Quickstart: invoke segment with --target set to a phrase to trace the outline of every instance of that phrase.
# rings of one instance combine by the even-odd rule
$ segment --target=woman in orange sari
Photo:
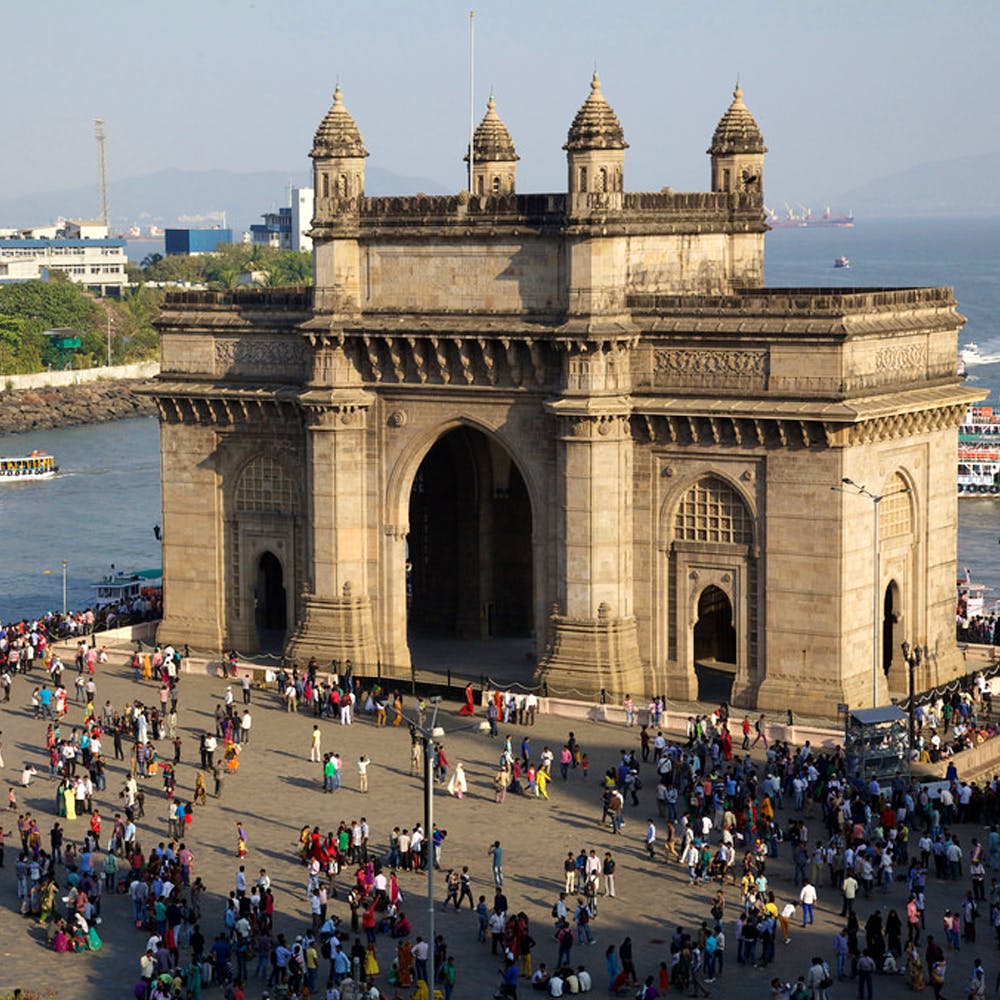
[[[473,685],[470,681],[465,690],[465,704],[459,709],[459,715],[475,716],[474,692]]]

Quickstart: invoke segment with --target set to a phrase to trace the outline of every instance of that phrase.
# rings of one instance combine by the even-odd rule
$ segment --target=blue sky
[[[992,0],[839,0],[835,2],[624,2],[493,0],[476,5],[476,118],[482,115],[491,86],[520,153],[519,190],[564,190],[566,130],[585,96],[595,62],[631,146],[626,158],[626,188],[700,190],[708,185],[707,143],[728,102],[737,73],[769,147],[764,186],[770,200],[821,202],[870,179],[922,162],[1000,151],[1000,116],[997,99],[1000,4]],[[5,4],[2,23],[8,57],[5,154],[0,160],[0,188],[5,196],[90,183],[96,173],[92,119],[105,117],[111,180],[169,168],[297,171],[306,180],[311,136],[339,79],[375,164],[397,173],[430,177],[451,190],[461,188],[468,123],[468,4],[440,0],[339,3],[328,0],[177,0],[157,5],[108,0],[93,4],[54,0],[44,4]]]

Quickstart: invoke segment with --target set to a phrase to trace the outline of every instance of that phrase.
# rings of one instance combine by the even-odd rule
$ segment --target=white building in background
[[[290,205],[273,212],[263,213],[264,223],[251,225],[249,235],[249,242],[279,250],[290,250],[311,252],[312,240],[307,234],[311,228],[314,203],[314,190],[310,188],[290,188]]]
[[[126,269],[126,240],[119,238],[109,238],[107,227],[102,223],[89,220],[68,220],[56,226],[44,226],[18,230],[0,230],[0,283],[19,282],[38,279],[46,280],[50,273],[58,271],[67,275],[72,282],[85,286],[96,294],[118,296],[128,284]]]

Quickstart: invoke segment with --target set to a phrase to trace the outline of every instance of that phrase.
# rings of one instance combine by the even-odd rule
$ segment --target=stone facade
[[[514,194],[512,143],[490,100],[475,176],[501,193],[375,198],[363,196],[365,148],[339,92],[315,139],[314,288],[170,295],[162,316],[163,368],[153,390],[162,420],[166,606],[162,635],[203,648],[253,650],[267,633],[285,630],[291,658],[351,659],[358,671],[408,677],[413,636],[422,630],[458,640],[532,635],[539,653],[535,675],[553,690],[698,696],[697,660],[734,673],[732,698],[741,707],[832,711],[837,702],[868,705],[875,673],[881,702],[907,686],[898,642],[905,638],[929,647],[917,684],[939,683],[962,670],[954,638],[957,426],[974,394],[955,377],[959,317],[950,289],[764,289],[763,141],[738,89],[712,140],[710,193],[630,193],[623,190],[624,134],[595,77],[567,138],[568,191],[554,194]],[[880,502],[833,489],[846,478],[867,486]],[[490,149],[511,179],[491,185]]]

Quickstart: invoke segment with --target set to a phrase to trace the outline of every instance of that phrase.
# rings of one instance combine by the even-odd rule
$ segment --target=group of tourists
[[[209,807],[206,775],[218,796],[252,734],[251,678],[231,669],[211,727],[201,734],[193,796],[177,794],[183,747],[178,735],[180,681],[177,650],[166,647],[130,663],[143,693],[115,708],[109,699],[96,709],[102,657],[88,642],[77,648],[80,697],[39,704],[39,749],[47,754],[55,797],[51,830],[10,798],[18,838],[17,884],[22,910],[44,922],[49,945],[58,952],[100,948],[101,899],[127,894],[142,947],[136,998],[196,997],[212,982],[238,999],[250,983],[292,996],[378,997],[380,984],[428,1000],[431,983],[450,999],[460,950],[416,935],[405,905],[406,880],[432,866],[442,871],[441,907],[469,911],[468,941],[488,944],[499,963],[497,994],[516,998],[519,986],[556,996],[603,988],[651,999],[672,990],[707,996],[738,967],[768,969],[801,928],[823,920],[831,932],[796,981],[771,979],[771,997],[824,1000],[833,983],[849,979],[860,997],[871,997],[881,975],[900,975],[914,990],[954,988],[948,966],[962,949],[979,946],[985,924],[1000,945],[1000,787],[963,782],[953,766],[936,796],[898,777],[886,787],[850,774],[842,750],[820,751],[768,739],[765,720],[731,720],[727,708],[689,719],[683,739],[662,732],[662,704],[640,711],[627,699],[623,748],[593,783],[594,823],[619,849],[600,841],[565,856],[549,918],[508,901],[501,841],[485,847],[493,894],[478,892],[475,858],[445,863],[447,830],[414,822],[374,836],[364,815],[301,827],[298,856],[304,893],[294,925],[276,928],[276,885],[258,862],[244,821],[233,823],[234,879],[221,914],[203,913],[205,891],[190,837],[198,810]],[[273,708],[310,713],[308,755],[334,791],[344,783],[342,754],[322,751],[323,721],[353,725],[356,712],[376,725],[409,725],[411,773],[422,774],[428,704],[415,698],[411,724],[401,696],[355,676],[349,667],[324,677],[313,662],[303,672],[289,667],[278,677]],[[509,793],[541,800],[570,778],[588,782],[589,761],[573,732],[551,744],[532,745],[538,706],[525,695],[497,692],[465,714],[484,716],[500,745],[486,740],[479,764],[494,768],[494,800],[501,804]],[[606,985],[589,962],[604,901],[634,895],[615,886],[619,851],[648,857],[650,871],[665,872],[703,913],[674,929],[654,967],[637,970],[630,937],[604,947]],[[981,695],[926,708],[926,731],[983,726],[989,702]],[[458,799],[470,794],[463,761],[449,762],[442,740],[429,740],[432,775]],[[98,800],[108,785],[103,763],[109,742],[125,771],[117,809],[101,813]],[[160,840],[145,818],[145,799],[155,780],[167,801],[168,833]],[[357,790],[367,792],[371,757],[357,757]],[[46,646],[28,670],[50,669],[55,657]],[[968,985],[972,997],[986,974],[978,963]],[[945,908],[942,890],[964,886]],[[987,827],[981,836],[959,829],[964,823]]]

